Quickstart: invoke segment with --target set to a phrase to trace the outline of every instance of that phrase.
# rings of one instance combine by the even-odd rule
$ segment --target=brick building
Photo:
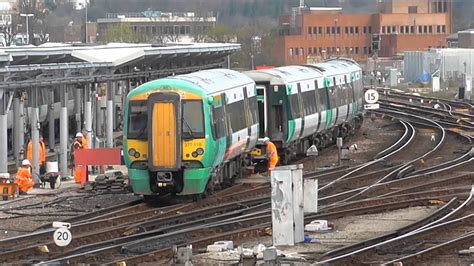
[[[380,50],[378,55],[384,57],[402,56],[404,51],[423,50],[433,47],[446,47],[446,38],[451,32],[452,18],[451,14],[452,6],[452,0],[371,0],[379,12],[371,14],[353,14],[343,13],[343,8],[318,8],[302,6],[293,9],[292,14],[280,18],[278,45],[276,50],[279,57],[285,60],[281,64],[301,64],[326,58],[332,56],[342,56],[351,57],[357,60],[364,60],[372,56],[371,37],[372,33],[379,33],[381,38]]]

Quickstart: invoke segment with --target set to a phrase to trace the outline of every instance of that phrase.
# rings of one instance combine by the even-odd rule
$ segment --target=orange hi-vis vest
[[[46,162],[46,150],[44,142],[41,142],[40,140],[39,151],[39,164],[42,165]],[[27,158],[32,164],[33,160],[33,156],[32,143],[31,138],[28,142],[27,147]]]
[[[278,162],[279,159],[277,149],[275,145],[271,142],[268,142],[267,146],[266,144],[266,148],[268,159],[268,171],[273,170]]]
[[[15,177],[15,181],[14,182],[18,185],[20,190],[26,193],[27,192],[34,186],[34,181],[32,180],[32,176],[28,168],[24,167],[20,167]]]

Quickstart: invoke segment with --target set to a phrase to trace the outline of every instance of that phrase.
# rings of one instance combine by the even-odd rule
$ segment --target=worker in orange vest
[[[15,182],[18,186],[20,195],[22,195],[27,194],[27,193],[35,184],[33,180],[32,179],[32,175],[30,169],[31,165],[29,160],[27,159],[26,159],[22,161],[22,165],[21,166],[16,174],[14,183]]]
[[[39,164],[40,174],[44,174],[46,171],[45,165],[46,161],[46,150],[44,141],[43,136],[40,135],[39,142]],[[31,162],[33,162],[32,139],[30,138],[27,145],[27,159]]]
[[[88,149],[88,144],[86,139],[83,135],[82,133],[78,132],[75,139],[73,144],[73,148],[74,150],[81,149]],[[75,184],[81,184],[82,176],[86,175],[87,178],[87,166],[77,165],[76,163],[74,173]]]
[[[277,149],[275,145],[271,142],[269,138],[265,138],[264,141],[264,143],[266,147],[266,156],[268,160],[268,168],[267,175],[270,175],[270,172],[274,169],[277,164],[279,159]]]

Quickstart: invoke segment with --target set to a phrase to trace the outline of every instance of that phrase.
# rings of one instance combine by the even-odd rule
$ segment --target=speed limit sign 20
[[[364,95],[365,101],[365,102],[369,104],[373,104],[377,102],[379,98],[379,95],[377,91],[373,89],[370,89],[366,91]]]
[[[62,247],[66,246],[70,244],[72,239],[72,235],[70,231],[67,228],[63,227],[62,228],[58,228],[54,233],[54,241],[56,245]]]

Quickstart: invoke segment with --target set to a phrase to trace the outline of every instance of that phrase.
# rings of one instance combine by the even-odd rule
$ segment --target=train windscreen
[[[148,136],[147,125],[148,121],[147,108],[147,102],[145,101],[130,103],[129,112],[128,127],[127,138],[131,139],[135,139],[146,140]]]
[[[203,106],[201,101],[191,100],[186,100],[182,102],[182,112],[183,116],[182,121],[182,135],[183,139],[187,139],[204,138],[205,136],[204,124],[203,111]]]

